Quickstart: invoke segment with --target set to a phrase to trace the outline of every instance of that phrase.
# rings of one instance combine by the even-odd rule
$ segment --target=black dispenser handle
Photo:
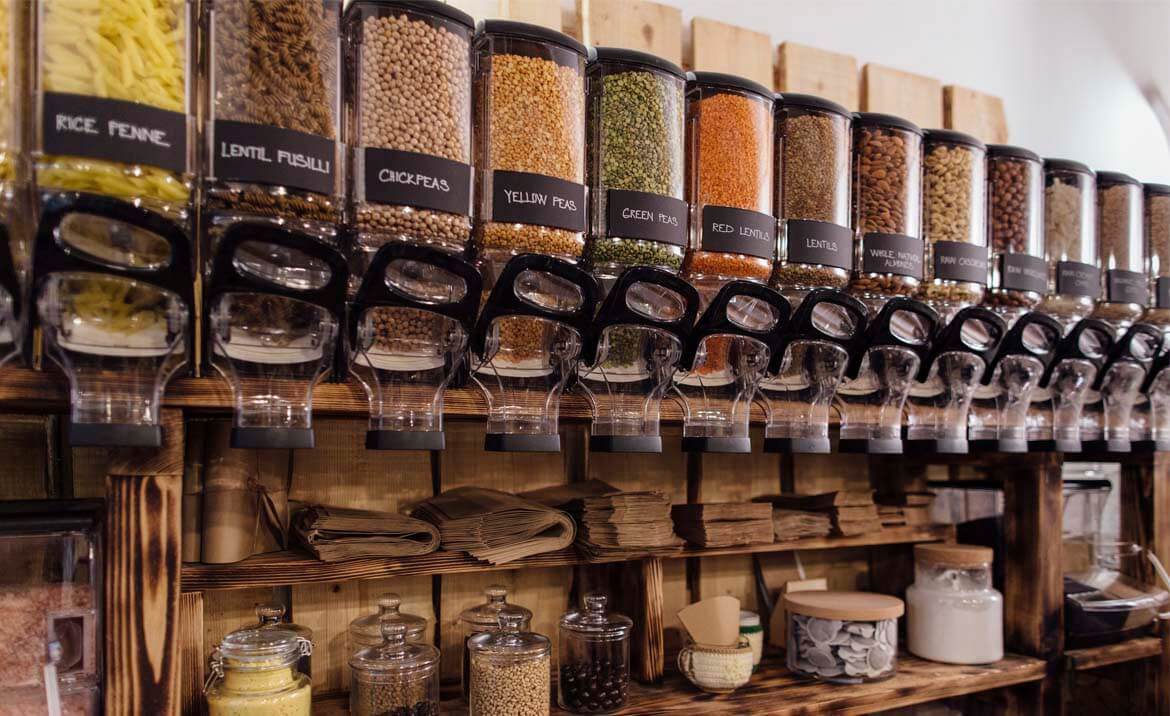
[[[1046,371],[1054,356],[1062,333],[1062,325],[1054,318],[1041,312],[1030,312],[1020,317],[1006,334],[994,356],[988,363],[981,384],[986,386],[991,384],[996,370],[1005,357],[1017,355],[1030,356],[1040,361]],[[1035,326],[1045,333],[1050,345],[1040,352],[1026,340],[1029,330]]]
[[[625,270],[618,278],[599,310],[596,318],[592,323],[588,338],[583,344],[580,358],[583,365],[590,366],[595,364],[599,345],[606,328],[617,325],[641,326],[658,329],[673,334],[684,347],[693,329],[700,302],[698,292],[689,283],[675,275],[661,269],[645,266],[637,266]],[[627,304],[627,294],[637,284],[649,284],[658,286],[673,292],[681,297],[685,304],[683,313],[674,320],[658,319],[634,310]]]
[[[1066,336],[1059,341],[1053,356],[1038,385],[1042,388],[1048,388],[1055,367],[1061,362],[1067,360],[1084,360],[1090,362],[1099,372],[1102,365],[1112,348],[1114,341],[1111,328],[1107,323],[1098,319],[1087,318],[1077,322]],[[1093,340],[1100,349],[1091,353],[1084,350],[1085,340]]]
[[[790,304],[785,297],[775,290],[759,283],[743,280],[734,280],[723,286],[699,319],[684,348],[680,363],[683,369],[689,371],[694,370],[694,361],[704,338],[713,335],[722,334],[749,337],[765,343],[773,355],[782,348],[784,331],[791,312]],[[727,316],[728,309],[733,300],[740,296],[744,296],[764,302],[776,311],[777,321],[765,330],[757,330],[733,321]]]
[[[810,291],[797,308],[781,337],[781,342],[772,356],[768,372],[774,375],[780,371],[788,344],[802,340],[822,340],[841,346],[847,353],[849,361],[859,360],[866,347],[866,336],[868,321],[867,310],[862,302],[840,290],[823,288]],[[814,309],[820,304],[831,304],[839,307],[848,314],[853,326],[852,332],[847,336],[833,334],[820,327],[814,319]]]
[[[1008,329],[1004,320],[995,312],[979,306],[970,306],[960,310],[951,321],[938,334],[933,341],[929,358],[921,363],[916,380],[924,383],[929,376],[931,367],[940,356],[949,352],[965,352],[976,356],[984,361],[985,369],[981,379],[986,378],[995,354]],[[964,327],[969,323],[977,321],[986,325],[988,330],[988,344],[981,348],[971,346],[963,338]]]
[[[941,320],[937,312],[922,302],[904,297],[897,297],[888,300],[876,317],[869,323],[866,335],[865,350],[859,351],[847,368],[846,377],[854,380],[858,377],[863,359],[869,349],[882,346],[896,346],[910,350],[916,354],[921,362],[926,362],[930,355],[932,339],[936,334]],[[892,329],[892,321],[894,316],[902,312],[916,314],[927,323],[926,337],[918,343],[909,342]]]
[[[1162,333],[1153,325],[1142,323],[1136,323],[1130,327],[1122,337],[1114,343],[1092,386],[1092,390],[1099,391],[1108,372],[1115,364],[1129,362],[1141,365],[1148,375],[1152,366],[1157,360],[1162,344]],[[1139,342],[1147,345],[1152,342],[1153,349],[1150,355],[1144,356],[1140,355],[1146,348],[1138,348]]]

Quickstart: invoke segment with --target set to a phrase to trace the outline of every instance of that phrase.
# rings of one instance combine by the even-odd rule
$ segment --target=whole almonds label
[[[852,232],[849,228],[827,222],[806,220],[788,219],[785,225],[787,248],[787,263],[816,264],[851,270],[853,258]]]
[[[521,172],[495,171],[491,174],[492,214],[491,221],[499,223],[547,226],[582,233],[586,227],[586,186],[545,175]]]
[[[775,233],[776,219],[769,214],[722,206],[708,205],[703,208],[702,217],[702,232],[701,251],[740,254],[769,259],[773,259],[775,248]]]
[[[281,186],[322,194],[334,194],[336,171],[336,142],[321,136],[267,125],[227,120],[215,120],[214,125],[212,174],[217,181],[233,181]]]
[[[621,238],[647,240],[684,247],[687,242],[687,222],[688,206],[686,202],[675,198],[641,191],[611,189],[606,192],[606,235],[611,238]]]
[[[862,272],[898,275],[921,279],[923,274],[923,240],[900,234],[876,233],[868,233],[863,236],[862,249]]]
[[[1100,270],[1094,265],[1078,262],[1063,261],[1057,263],[1056,278],[1056,294],[1083,296],[1096,300],[1100,294]]]
[[[959,241],[937,241],[932,244],[934,277],[938,279],[957,281],[986,285],[988,281],[989,260],[987,247]]]
[[[1155,308],[1170,308],[1170,278],[1164,277],[1160,277],[1156,279],[1156,285]]]
[[[1145,305],[1148,299],[1148,283],[1144,274],[1139,272],[1115,269],[1106,272],[1106,301],[1113,303],[1131,303]]]
[[[75,94],[46,92],[43,98],[42,131],[44,153],[83,157],[123,163],[129,161],[183,173],[188,167],[187,118],[185,114],[133,102]]]
[[[465,216],[470,216],[472,171],[470,165],[430,155],[403,151],[368,147],[363,150],[363,177],[366,200],[374,202],[428,209]]]
[[[1008,253],[1000,256],[1000,280],[1002,285],[997,288],[1040,293],[1045,293],[1047,289],[1048,273],[1048,265],[1044,259],[1026,254],[1018,253]]]

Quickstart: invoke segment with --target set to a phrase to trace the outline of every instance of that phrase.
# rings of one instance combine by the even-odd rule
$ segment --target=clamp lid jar
[[[426,633],[427,621],[424,617],[400,611],[401,597],[395,593],[384,593],[377,600],[378,612],[351,620],[349,631],[355,650],[365,647],[375,647],[383,644],[385,637],[384,624],[402,624],[405,628],[405,638],[407,642],[418,644],[426,642]]]
[[[437,716],[439,712],[439,650],[430,645],[407,643],[407,627],[404,623],[387,620],[381,623],[381,639],[378,645],[360,649],[349,661],[352,679],[350,695],[350,713],[354,716],[378,716],[401,713],[413,716]]]
[[[245,713],[261,716],[309,716],[311,712],[311,688],[309,678],[296,670],[295,665],[299,658],[311,653],[311,643],[288,630],[263,628],[240,630],[227,635],[212,656],[210,674],[205,690],[209,716],[228,716]]]
[[[505,606],[499,613],[499,627],[497,631],[478,634],[467,641],[470,657],[470,716],[502,716],[521,713],[542,716],[549,714],[551,691],[550,668],[551,642],[546,636],[522,630],[522,625],[529,618],[525,610]]]
[[[236,631],[255,630],[278,630],[289,631],[308,642],[312,642],[313,632],[309,627],[283,620],[286,613],[286,607],[282,604],[274,602],[257,604],[254,611],[258,622],[243,627]],[[298,663],[297,668],[302,673],[311,676],[311,658],[309,654],[303,654]]]
[[[499,631],[499,613],[507,608],[517,610],[525,616],[520,626],[521,631],[527,631],[532,618],[532,612],[525,607],[506,603],[507,587],[500,585],[492,585],[483,590],[488,601],[461,611],[460,620],[463,626],[464,644],[463,653],[462,686],[464,697],[467,697],[470,684],[470,668],[468,640],[479,633]]]
[[[559,679],[558,702],[561,708],[575,714],[602,714],[615,712],[625,706],[628,696],[630,636],[633,624],[628,617],[607,611],[607,597],[599,593],[590,593],[583,598],[583,609],[567,611],[560,620],[560,644],[558,652],[558,671]]]

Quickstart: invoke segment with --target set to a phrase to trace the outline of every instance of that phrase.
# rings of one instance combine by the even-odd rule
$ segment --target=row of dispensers
[[[898,297],[864,303],[840,290],[818,289],[794,298],[752,281],[732,280],[706,296],[672,273],[649,267],[631,267],[606,287],[580,267],[553,257],[524,253],[496,266],[404,242],[387,243],[357,276],[339,250],[294,230],[245,220],[219,235],[196,290],[195,261],[185,233],[172,223],[136,206],[102,197],[76,197],[45,205],[38,227],[29,275],[23,277],[8,252],[0,252],[6,362],[31,361],[41,350],[69,378],[71,405],[70,436],[73,445],[139,446],[160,444],[159,410],[167,382],[182,371],[216,374],[231,385],[234,413],[233,446],[244,448],[311,448],[313,388],[323,381],[357,381],[369,399],[369,449],[443,449],[443,395],[449,386],[475,386],[487,402],[486,450],[557,451],[559,401],[565,390],[581,395],[592,410],[591,450],[621,452],[661,452],[660,407],[667,398],[681,409],[684,451],[750,453],[752,405],[762,407],[766,451],[821,453],[831,452],[830,426],[837,422],[841,452],[1114,451],[1170,448],[1170,357],[1159,328],[1145,324],[1119,325],[1087,317],[1067,325],[1043,313],[1026,313],[1010,323],[991,309],[968,305],[944,317],[920,301]],[[204,311],[196,327],[197,296]],[[194,337],[203,336],[197,361]]]

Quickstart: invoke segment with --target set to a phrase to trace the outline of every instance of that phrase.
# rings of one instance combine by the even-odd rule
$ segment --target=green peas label
[[[688,206],[686,202],[675,198],[646,192],[612,189],[607,191],[606,233],[608,237],[646,240],[678,246],[685,246],[687,241],[687,218]]]

